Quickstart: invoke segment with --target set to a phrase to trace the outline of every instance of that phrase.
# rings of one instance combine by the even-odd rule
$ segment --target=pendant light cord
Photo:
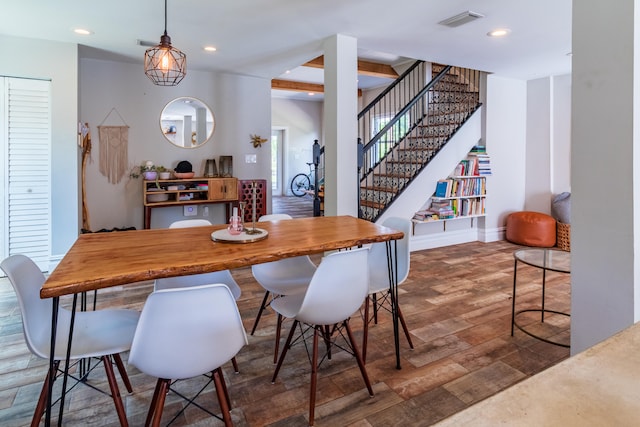
[[[166,37],[167,33],[167,0],[165,0],[165,14],[164,19],[165,17],[164,34]]]

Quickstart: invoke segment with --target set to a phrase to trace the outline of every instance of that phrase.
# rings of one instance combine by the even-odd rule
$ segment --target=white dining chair
[[[75,315],[70,360],[78,360],[88,358],[100,358],[104,367],[109,385],[110,391],[121,426],[128,426],[127,418],[112,365],[114,361],[128,392],[132,393],[132,387],[119,354],[130,349],[140,312],[123,309],[107,309],[93,311],[77,312]],[[40,299],[40,290],[45,281],[45,277],[36,264],[25,255],[13,255],[0,262],[0,267],[7,275],[16,293],[21,312],[24,336],[28,348],[35,356],[49,360],[50,356],[51,335],[52,299]],[[60,307],[58,311],[54,360],[55,380],[61,372],[59,366],[61,361],[66,360],[66,356],[72,313],[68,310]],[[37,426],[42,418],[48,398],[50,376],[48,372],[45,379],[32,420],[32,426]],[[79,381],[85,381],[92,369],[81,378],[71,377]]]
[[[305,255],[271,262],[253,265],[251,269],[253,276],[260,285],[266,290],[260,307],[251,331],[252,336],[256,329],[263,312],[269,305],[269,297],[276,298],[283,295],[288,295],[303,294],[306,290],[316,270],[316,266],[309,257]],[[284,221],[292,219],[291,215],[285,214],[270,214],[259,217],[259,222],[272,221]],[[274,363],[276,363],[279,349],[280,334],[282,322],[282,316],[278,315],[276,330],[276,338],[274,354]]]
[[[210,382],[214,383],[222,417],[206,410],[209,414],[224,421],[227,426],[232,425],[230,411],[231,405],[221,366],[235,356],[248,341],[235,300],[226,284],[210,284],[206,285],[155,291],[150,295],[145,303],[133,340],[129,357],[129,363],[148,375],[158,378],[145,425],[159,426],[162,416],[166,394],[171,390],[172,380],[186,379],[210,373]],[[204,391],[203,387],[174,418],[174,420]]]
[[[366,363],[369,323],[377,324],[379,310],[383,308],[391,313],[390,305],[392,296],[390,293],[386,243],[376,243],[371,245],[369,258],[369,296],[365,301],[363,318],[364,322],[362,351],[363,359]],[[407,279],[410,267],[410,251],[409,242],[412,224],[410,220],[397,217],[390,217],[383,221],[382,225],[403,232],[405,237],[397,240],[397,262],[396,269],[398,286]],[[410,334],[398,302],[398,317],[410,347],[414,348]],[[373,315],[369,315],[370,304],[373,306]]]
[[[237,301],[241,295],[241,289],[233,277],[229,270],[222,270],[213,272],[197,274],[156,279],[154,285],[154,290],[159,290],[168,289],[189,287],[215,283],[224,283],[230,290]],[[211,222],[205,219],[189,219],[176,221],[170,224],[169,228],[182,228],[206,226],[212,225]],[[235,372],[239,374],[239,365],[234,357],[231,360]]]
[[[304,294],[286,295],[273,300],[270,305],[277,313],[294,320],[271,381],[275,383],[277,376],[289,349],[297,326],[302,323],[313,329],[313,340],[311,360],[311,377],[309,407],[309,426],[314,424],[318,362],[331,358],[331,352],[334,345],[336,336],[343,336],[346,330],[346,346],[342,345],[338,347],[350,352],[355,358],[370,396],[373,396],[373,391],[362,359],[349,323],[350,316],[359,309],[367,295],[369,279],[368,262],[369,248],[361,248],[331,253],[323,258]],[[327,356],[319,359],[318,342],[321,338],[327,346]]]

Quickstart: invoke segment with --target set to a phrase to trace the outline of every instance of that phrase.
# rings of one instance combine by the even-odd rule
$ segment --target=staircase
[[[359,143],[362,150],[359,178],[360,186],[359,217],[375,222],[412,181],[435,157],[467,119],[481,106],[479,93],[480,71],[434,64],[430,74],[425,61],[418,61],[358,115],[359,135],[372,135],[371,129],[378,130],[366,144]],[[425,84],[427,74],[436,76]]]

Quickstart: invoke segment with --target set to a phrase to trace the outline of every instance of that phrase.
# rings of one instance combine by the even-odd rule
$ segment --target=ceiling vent
[[[156,42],[148,41],[137,39],[136,43],[141,46],[150,47],[156,46],[158,43]]]
[[[485,17],[482,14],[470,11],[466,11],[461,13],[439,22],[439,24],[444,25],[450,27],[457,27],[480,18]]]

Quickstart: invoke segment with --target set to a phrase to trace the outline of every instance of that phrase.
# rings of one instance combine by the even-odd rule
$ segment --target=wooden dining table
[[[136,230],[119,232],[84,234],[80,236],[42,286],[40,297],[53,299],[51,343],[51,355],[55,354],[55,339],[59,298],[66,295],[73,295],[72,310],[76,309],[78,294],[119,285],[162,278],[210,272],[244,267],[291,257],[320,253],[386,241],[387,248],[396,356],[396,367],[400,369],[399,341],[397,307],[396,247],[395,241],[404,237],[402,232],[350,216],[330,216],[259,222],[255,227],[266,232],[266,238],[257,234],[255,241],[244,243],[221,241],[214,241],[212,233],[226,228],[226,225],[167,229]],[[50,426],[52,385],[54,381],[49,381],[50,389],[45,424]],[[64,387],[57,424],[61,425],[65,394]],[[49,376],[55,375],[53,356],[51,357]],[[254,224],[248,223],[244,226],[251,230]],[[69,363],[67,359],[65,370],[65,380]],[[71,329],[68,345],[71,346]]]

